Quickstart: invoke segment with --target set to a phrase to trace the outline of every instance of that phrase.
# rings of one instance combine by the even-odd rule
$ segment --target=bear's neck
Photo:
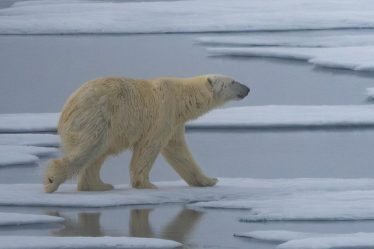
[[[182,98],[176,102],[180,104],[177,109],[177,119],[178,123],[183,123],[197,118],[210,110],[215,107],[213,99],[213,93],[209,90],[207,86],[199,84],[190,84],[182,84],[181,93],[178,97]]]

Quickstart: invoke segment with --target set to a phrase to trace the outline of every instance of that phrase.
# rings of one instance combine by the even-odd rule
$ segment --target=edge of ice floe
[[[71,249],[81,249],[94,248],[107,249],[116,248],[120,249],[135,248],[142,249],[146,248],[153,249],[177,248],[182,246],[182,244],[178,242],[170,240],[151,238],[123,237],[107,237],[109,236],[101,237],[62,237],[40,236],[0,236],[0,249],[58,249],[62,248]]]
[[[55,216],[36,214],[13,213],[8,213],[0,212],[0,226],[11,226],[38,224],[60,223],[64,221],[64,218]]]

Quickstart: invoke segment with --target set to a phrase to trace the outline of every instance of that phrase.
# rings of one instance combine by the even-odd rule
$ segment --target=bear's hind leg
[[[95,136],[90,136],[85,139],[80,143],[73,147],[69,149],[61,160],[52,160],[46,169],[44,179],[44,184],[45,192],[50,193],[56,191],[60,184],[61,184],[69,178],[79,173],[83,170],[85,166],[90,164],[96,161],[99,157],[99,156],[104,154],[105,150],[106,142],[105,137],[102,133]]]
[[[100,175],[100,171],[104,161],[106,157],[104,156],[100,156],[96,161],[82,169],[78,176],[78,182],[77,187],[78,191],[107,191],[113,189],[113,185],[105,183],[101,180]]]
[[[160,151],[160,146],[152,145],[154,146],[143,146],[139,145],[134,148],[132,157],[130,165],[130,175],[132,187],[142,189],[153,189],[158,188],[150,182],[149,178],[149,174],[151,170],[152,166]]]

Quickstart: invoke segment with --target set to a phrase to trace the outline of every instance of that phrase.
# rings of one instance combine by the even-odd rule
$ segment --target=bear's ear
[[[213,87],[213,80],[212,79],[208,77],[207,80],[211,87]]]

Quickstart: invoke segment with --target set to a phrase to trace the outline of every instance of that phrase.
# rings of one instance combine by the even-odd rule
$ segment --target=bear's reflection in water
[[[127,236],[136,237],[159,238],[174,240],[179,242],[184,243],[189,234],[194,230],[194,228],[203,215],[203,213],[199,211],[183,208],[164,225],[162,227],[156,222],[152,225],[152,219],[151,214],[153,210],[152,208],[145,208],[143,209],[132,209],[129,211],[128,228],[128,232],[125,231],[121,232],[117,229],[104,229],[101,223],[101,212],[83,212],[79,213],[77,218],[57,212],[49,213],[51,215],[59,216],[65,218],[64,227],[60,230],[51,232],[53,235],[58,236]],[[127,220],[123,217],[123,221]]]

